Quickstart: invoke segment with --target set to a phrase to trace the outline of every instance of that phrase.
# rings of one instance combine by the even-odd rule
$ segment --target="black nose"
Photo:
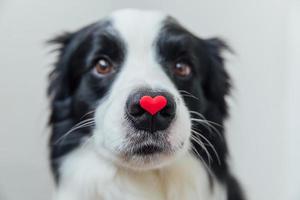
[[[170,93],[163,91],[142,90],[144,91],[137,91],[133,93],[128,97],[126,105],[126,113],[127,117],[131,122],[136,129],[145,131],[153,133],[154,132],[163,130],[167,129],[170,125],[175,116],[176,108],[176,104],[173,97]]]

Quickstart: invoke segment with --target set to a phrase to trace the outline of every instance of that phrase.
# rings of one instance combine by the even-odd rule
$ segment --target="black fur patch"
[[[83,120],[92,118],[94,113],[92,112],[95,108],[99,100],[105,95],[114,79],[115,75],[110,76],[103,79],[96,78],[91,72],[95,63],[102,55],[109,56],[113,60],[120,69],[124,58],[126,50],[124,45],[120,39],[117,32],[113,29],[109,21],[102,21],[88,26],[74,33],[66,33],[50,41],[50,43],[59,45],[59,56],[54,68],[49,77],[50,83],[48,90],[48,94],[51,100],[51,114],[49,122],[52,128],[52,132],[49,143],[51,152],[50,157],[53,171],[58,179],[58,169],[60,158],[62,157],[80,145],[83,139],[91,134],[91,126],[73,131],[72,134],[66,134],[70,129]]]

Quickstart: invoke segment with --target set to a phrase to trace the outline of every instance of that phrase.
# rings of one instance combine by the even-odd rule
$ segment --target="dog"
[[[51,166],[57,185],[54,200],[218,200],[245,200],[242,189],[231,171],[227,161],[228,151],[223,124],[228,114],[228,110],[225,98],[229,95],[231,83],[230,78],[225,68],[222,52],[230,49],[224,41],[218,38],[203,39],[196,36],[181,25],[176,19],[158,11],[144,11],[132,9],[125,9],[114,12],[109,16],[95,23],[89,25],[75,32],[68,32],[54,38],[49,42],[58,46],[58,58],[50,75],[48,93],[50,100],[51,113],[49,121],[51,129],[51,136],[49,140]]]

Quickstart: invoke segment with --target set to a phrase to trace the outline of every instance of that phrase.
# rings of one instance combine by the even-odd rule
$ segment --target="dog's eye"
[[[180,62],[176,62],[173,69],[175,74],[179,76],[184,77],[189,76],[191,73],[191,69],[190,65],[186,64],[188,63]]]
[[[113,66],[112,62],[108,59],[104,58],[100,58],[102,59],[99,59],[95,66],[95,69],[98,74],[104,75],[108,74],[112,72],[114,67]]]

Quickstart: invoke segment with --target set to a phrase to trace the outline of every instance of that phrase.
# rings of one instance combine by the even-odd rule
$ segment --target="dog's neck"
[[[117,166],[111,162],[104,159],[89,148],[79,148],[70,154],[62,160],[62,164],[60,170],[61,174],[58,191],[56,199],[61,200],[99,200],[118,200],[116,199],[129,200],[135,199],[144,200],[152,199],[163,200],[202,199],[208,200],[219,199],[225,199],[225,189],[215,181],[210,182],[208,175],[201,163],[189,153],[176,160],[172,164],[160,169],[141,171],[137,171]]]

